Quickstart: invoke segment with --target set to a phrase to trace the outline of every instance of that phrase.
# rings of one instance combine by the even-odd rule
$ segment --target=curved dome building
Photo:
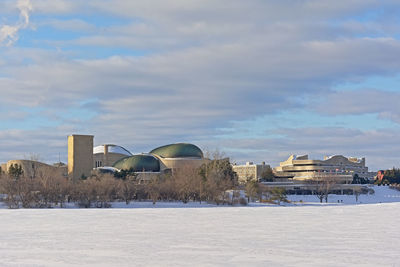
[[[203,154],[201,150],[196,146],[192,144],[184,143],[179,143],[175,144],[171,144],[159,147],[150,151],[150,153],[164,158],[203,158]]]
[[[203,157],[203,153],[200,148],[192,144],[186,143],[178,143],[174,144],[171,144],[159,147],[149,152],[157,157],[161,161],[161,170],[170,169],[175,169],[179,168],[190,167],[195,168],[200,167],[204,160]]]
[[[138,179],[143,181],[153,179],[163,173],[171,171],[175,169],[184,168],[198,168],[203,164],[204,160],[203,153],[200,148],[195,145],[187,143],[177,143],[162,146],[152,150],[150,153],[146,153],[133,155],[127,150],[120,146],[109,144],[98,146],[93,148],[94,168],[100,171],[110,171],[114,172],[120,170],[131,170],[138,174]]]
[[[139,155],[135,155],[128,157],[123,158],[114,163],[113,167],[118,169],[121,170],[132,170],[135,172],[160,172],[160,163],[158,159],[152,155],[146,154],[137,154]]]
[[[113,166],[114,163],[123,158],[127,157],[132,156],[132,153],[131,153],[126,149],[120,146],[112,144],[106,144],[98,146],[97,146],[93,148],[93,165],[95,168],[107,166]]]

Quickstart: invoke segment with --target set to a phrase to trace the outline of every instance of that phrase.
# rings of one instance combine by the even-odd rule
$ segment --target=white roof
[[[121,154],[129,156],[132,156],[132,154],[126,149],[120,146],[114,145],[108,145],[108,153],[114,153]],[[100,153],[104,154],[105,151],[104,150],[105,145],[101,145],[93,148],[93,154],[97,154]]]
[[[94,169],[102,170],[106,170],[110,171],[115,172],[119,171],[119,169],[112,167],[107,166],[103,167],[99,167]]]

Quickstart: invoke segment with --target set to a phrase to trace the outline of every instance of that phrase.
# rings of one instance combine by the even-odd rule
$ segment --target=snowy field
[[[123,209],[68,209],[16,210],[0,209],[0,266],[400,266],[400,230],[400,203],[385,203],[362,205],[296,206],[284,207],[275,206],[263,207],[155,208]]]
[[[366,204],[383,203],[400,202],[400,190],[391,189],[387,186],[382,186],[370,185],[368,187],[374,190],[374,194],[363,194],[359,195],[357,200],[355,195],[338,195],[330,194],[328,198],[328,203],[336,204],[340,203],[341,204]],[[301,201],[305,203],[312,203],[319,202],[319,199],[314,195],[289,195],[288,199],[293,202],[299,202]]]

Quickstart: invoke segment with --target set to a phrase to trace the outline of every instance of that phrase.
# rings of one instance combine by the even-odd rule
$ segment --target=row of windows
[[[102,167],[102,161],[95,161],[95,168]]]

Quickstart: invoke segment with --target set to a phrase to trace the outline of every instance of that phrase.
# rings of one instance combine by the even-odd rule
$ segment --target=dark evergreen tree
[[[267,182],[272,182],[274,180],[275,176],[271,167],[268,166],[265,171],[261,174],[261,180]]]
[[[8,171],[8,174],[12,177],[16,179],[20,178],[23,174],[22,166],[18,164],[11,164]]]

